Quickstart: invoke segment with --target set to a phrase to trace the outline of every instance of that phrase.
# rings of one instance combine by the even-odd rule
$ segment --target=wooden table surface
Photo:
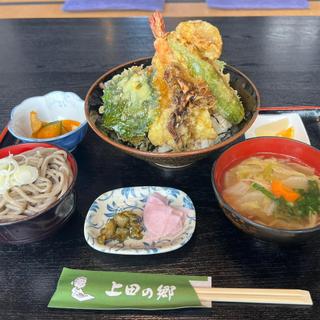
[[[316,239],[300,246],[282,247],[276,244],[262,242],[241,233],[224,217],[213,194],[210,179],[210,171],[215,155],[183,170],[166,170],[155,167],[121,153],[107,145],[90,130],[84,140],[74,153],[79,165],[79,174],[76,186],[78,197],[77,209],[72,219],[58,234],[38,243],[16,246],[0,245],[0,319],[122,319],[198,319],[261,319],[266,320],[319,319],[320,309],[320,240]],[[10,109],[27,97],[44,94],[54,90],[74,91],[83,98],[92,82],[107,69],[128,60],[153,54],[152,36],[145,18],[127,19],[112,19],[0,20],[0,129],[8,122]],[[314,301],[314,307],[293,307],[283,306],[215,303],[211,309],[191,309],[158,312],[132,311],[91,311],[48,309],[47,304],[55,289],[62,267],[79,268],[93,270],[128,271],[212,276],[213,285],[220,287],[294,288],[310,290]],[[219,27],[224,38],[223,59],[243,71],[254,81],[260,92],[263,106],[290,105],[320,105],[319,85],[320,81],[320,22],[318,18],[271,17],[265,18],[208,18]],[[155,185],[176,187],[188,193],[194,202],[197,213],[197,227],[191,241],[182,248],[174,252],[152,256],[131,256],[109,255],[95,251],[86,244],[83,234],[83,224],[86,213],[93,200],[103,192],[120,186]],[[167,19],[168,29],[174,28],[181,19]]]

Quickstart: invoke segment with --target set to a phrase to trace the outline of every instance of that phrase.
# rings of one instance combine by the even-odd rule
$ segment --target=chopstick
[[[4,139],[8,131],[8,126],[6,126],[2,131],[0,134],[0,142],[1,144]]]
[[[312,110],[320,110],[320,106],[278,106],[274,107],[270,106],[271,107],[261,107],[260,106],[259,111],[295,111]]]
[[[226,302],[256,303],[284,304],[307,305],[313,305],[312,299],[310,295],[309,291],[302,290],[280,289],[261,289],[239,288],[204,288],[194,288],[198,296],[201,301]]]

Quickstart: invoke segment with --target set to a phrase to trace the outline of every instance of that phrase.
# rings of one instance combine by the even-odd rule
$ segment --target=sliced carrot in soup
[[[281,181],[277,180],[273,180],[271,185],[272,193],[277,197],[283,197],[286,201],[293,202],[297,200],[300,196],[301,195],[290,188],[284,185]]]

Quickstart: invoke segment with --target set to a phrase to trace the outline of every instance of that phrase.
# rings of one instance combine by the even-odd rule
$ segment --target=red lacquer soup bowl
[[[73,173],[73,179],[66,192],[46,209],[32,216],[27,217],[22,220],[6,222],[0,223],[0,242],[5,243],[14,243],[12,244],[27,243],[37,241],[47,237],[52,234],[64,225],[68,220],[74,211],[75,209],[76,198],[74,188],[77,176],[77,164],[72,154],[66,151],[68,156],[68,162]],[[40,147],[60,149],[59,147],[46,143],[29,143],[23,144],[15,145],[0,149],[0,159],[6,157],[10,154],[16,155],[21,153],[27,151]]]
[[[288,158],[294,161],[311,167],[315,169],[317,174],[320,175],[320,151],[317,149],[301,142],[291,139],[272,137],[261,137],[257,138],[252,138],[234,145],[221,154],[214,164],[212,170],[212,183],[215,194],[220,205],[227,218],[237,227],[248,234],[264,240],[271,240],[286,243],[303,241],[317,235],[320,235],[320,225],[313,228],[294,230],[281,229],[269,227],[255,222],[243,216],[224,201],[222,195],[224,175],[228,170],[247,158],[254,156],[260,156],[280,158]]]

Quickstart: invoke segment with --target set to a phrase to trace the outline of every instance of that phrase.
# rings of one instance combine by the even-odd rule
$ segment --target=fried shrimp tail
[[[174,144],[173,138],[166,127],[169,120],[170,112],[169,108],[170,104],[170,94],[168,85],[165,79],[165,72],[169,67],[173,60],[173,55],[167,41],[167,37],[169,33],[166,32],[164,20],[160,12],[155,12],[149,19],[150,27],[155,38],[154,44],[155,52],[152,62],[152,68],[154,72],[153,85],[158,92],[160,97],[159,102],[159,114],[151,126],[149,132],[148,137],[152,143],[156,146],[167,144]]]
[[[154,45],[156,53],[157,58],[163,63],[169,63],[170,59],[172,59],[172,54],[169,46],[166,39],[168,34],[165,30],[165,25],[163,16],[159,12],[155,12],[149,19],[149,22],[151,30],[155,38]]]
[[[155,12],[149,18],[149,22],[151,30],[155,38],[165,38],[165,37],[167,34],[165,30],[165,26],[164,19],[160,12]]]

